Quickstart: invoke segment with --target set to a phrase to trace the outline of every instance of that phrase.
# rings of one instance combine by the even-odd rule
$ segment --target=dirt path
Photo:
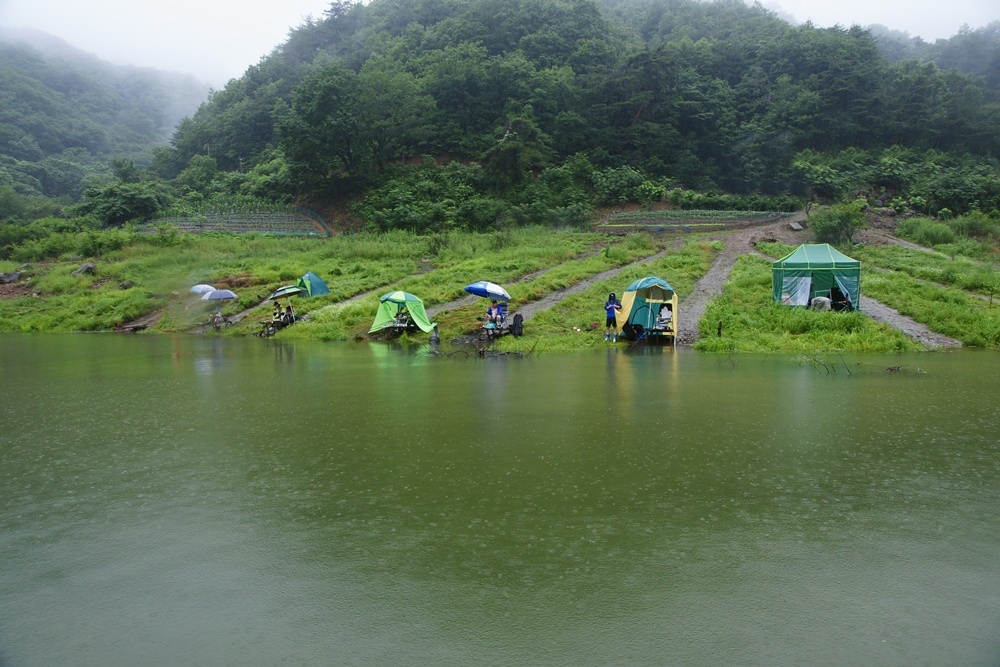
[[[947,336],[932,331],[922,324],[877,301],[862,294],[860,301],[861,311],[873,320],[887,324],[929,348],[949,347],[962,347],[961,342]]]
[[[943,255],[943,254],[931,248],[914,243],[891,235],[876,229],[867,229],[858,231],[854,237],[854,243],[867,243],[873,245],[882,245],[889,244],[896,245],[910,249],[919,250],[934,254]]]
[[[448,302],[431,306],[425,309],[428,318],[432,320],[440,314],[446,312],[474,304],[477,302],[482,302],[482,298],[471,294]],[[525,275],[506,284],[513,285],[532,280],[546,273],[551,268],[545,268]],[[520,310],[517,312],[524,312]]]
[[[806,214],[802,213],[775,223],[711,235],[707,240],[718,240],[724,242],[724,249],[718,254],[709,270],[696,284],[691,293],[684,298],[681,303],[677,340],[678,345],[692,345],[698,340],[698,325],[705,313],[708,303],[721,293],[738,258],[742,255],[754,252],[754,242],[762,240],[774,240],[796,245],[806,242],[808,232],[794,231],[788,225],[792,222],[804,223]]]

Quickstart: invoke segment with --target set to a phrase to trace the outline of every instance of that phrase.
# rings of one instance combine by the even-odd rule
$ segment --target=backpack
[[[518,337],[523,334],[523,317],[520,313],[516,313],[513,318],[512,324],[510,327],[510,332],[513,336]]]

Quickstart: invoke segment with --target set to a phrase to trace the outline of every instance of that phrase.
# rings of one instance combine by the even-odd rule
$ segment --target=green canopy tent
[[[437,325],[429,321],[422,302],[418,297],[403,291],[394,291],[380,297],[380,305],[373,323],[368,333],[373,333],[399,326],[401,316],[409,315],[409,319],[421,330],[429,334]]]
[[[305,290],[309,297],[313,297],[329,293],[330,291],[325,282],[317,275],[310,271],[297,280],[297,285]]]
[[[621,302],[622,308],[616,316],[617,330],[630,340],[652,336],[663,340],[675,338],[678,298],[674,290],[667,281],[655,276],[649,276],[631,283],[624,291]]]
[[[851,310],[858,310],[860,297],[860,262],[841,253],[828,244],[803,244],[788,255],[774,262],[772,268],[772,280],[773,300],[778,303],[807,307],[816,296],[830,297],[837,304],[837,291],[845,297]]]

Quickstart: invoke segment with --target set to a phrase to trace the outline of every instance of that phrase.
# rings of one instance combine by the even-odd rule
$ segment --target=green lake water
[[[188,336],[0,336],[0,666],[80,665],[1000,665],[1000,352],[980,350],[852,357],[720,356],[662,350],[486,358],[377,344],[283,342]]]

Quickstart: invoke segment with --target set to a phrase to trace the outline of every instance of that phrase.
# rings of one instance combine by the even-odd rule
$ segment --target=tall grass
[[[421,274],[408,276],[390,285],[384,285],[385,289],[401,289],[420,297],[426,308],[468,296],[463,288],[472,282],[487,279],[507,286],[512,296],[512,308],[535,299],[550,291],[571,285],[594,274],[654,253],[658,248],[649,235],[635,235],[616,242],[614,253],[594,252],[594,243],[605,238],[597,235],[575,233],[557,234],[546,232],[540,237],[537,233],[517,234],[508,242],[498,243],[488,235],[461,235],[461,246],[441,251],[433,267]],[[379,304],[374,295],[362,301],[364,310],[333,303],[316,312],[310,323],[283,331],[282,336],[339,339],[355,337],[366,332]],[[477,317],[483,314],[484,306],[478,304],[447,313],[438,319],[442,336],[463,334],[478,329]],[[514,283],[526,276],[543,271],[540,276]],[[474,253],[468,259],[460,259],[468,252]]]
[[[853,249],[852,253],[855,258],[879,267],[903,272],[913,277],[959,288],[963,290],[989,295],[1000,291],[1000,274],[994,266],[962,257],[950,257],[942,254],[893,245],[860,246]]]
[[[936,331],[961,341],[965,345],[996,348],[1000,346],[1000,304],[995,306],[980,298],[971,296],[956,288],[941,286],[917,280],[903,273],[877,270],[870,270],[864,275],[863,292]]]

